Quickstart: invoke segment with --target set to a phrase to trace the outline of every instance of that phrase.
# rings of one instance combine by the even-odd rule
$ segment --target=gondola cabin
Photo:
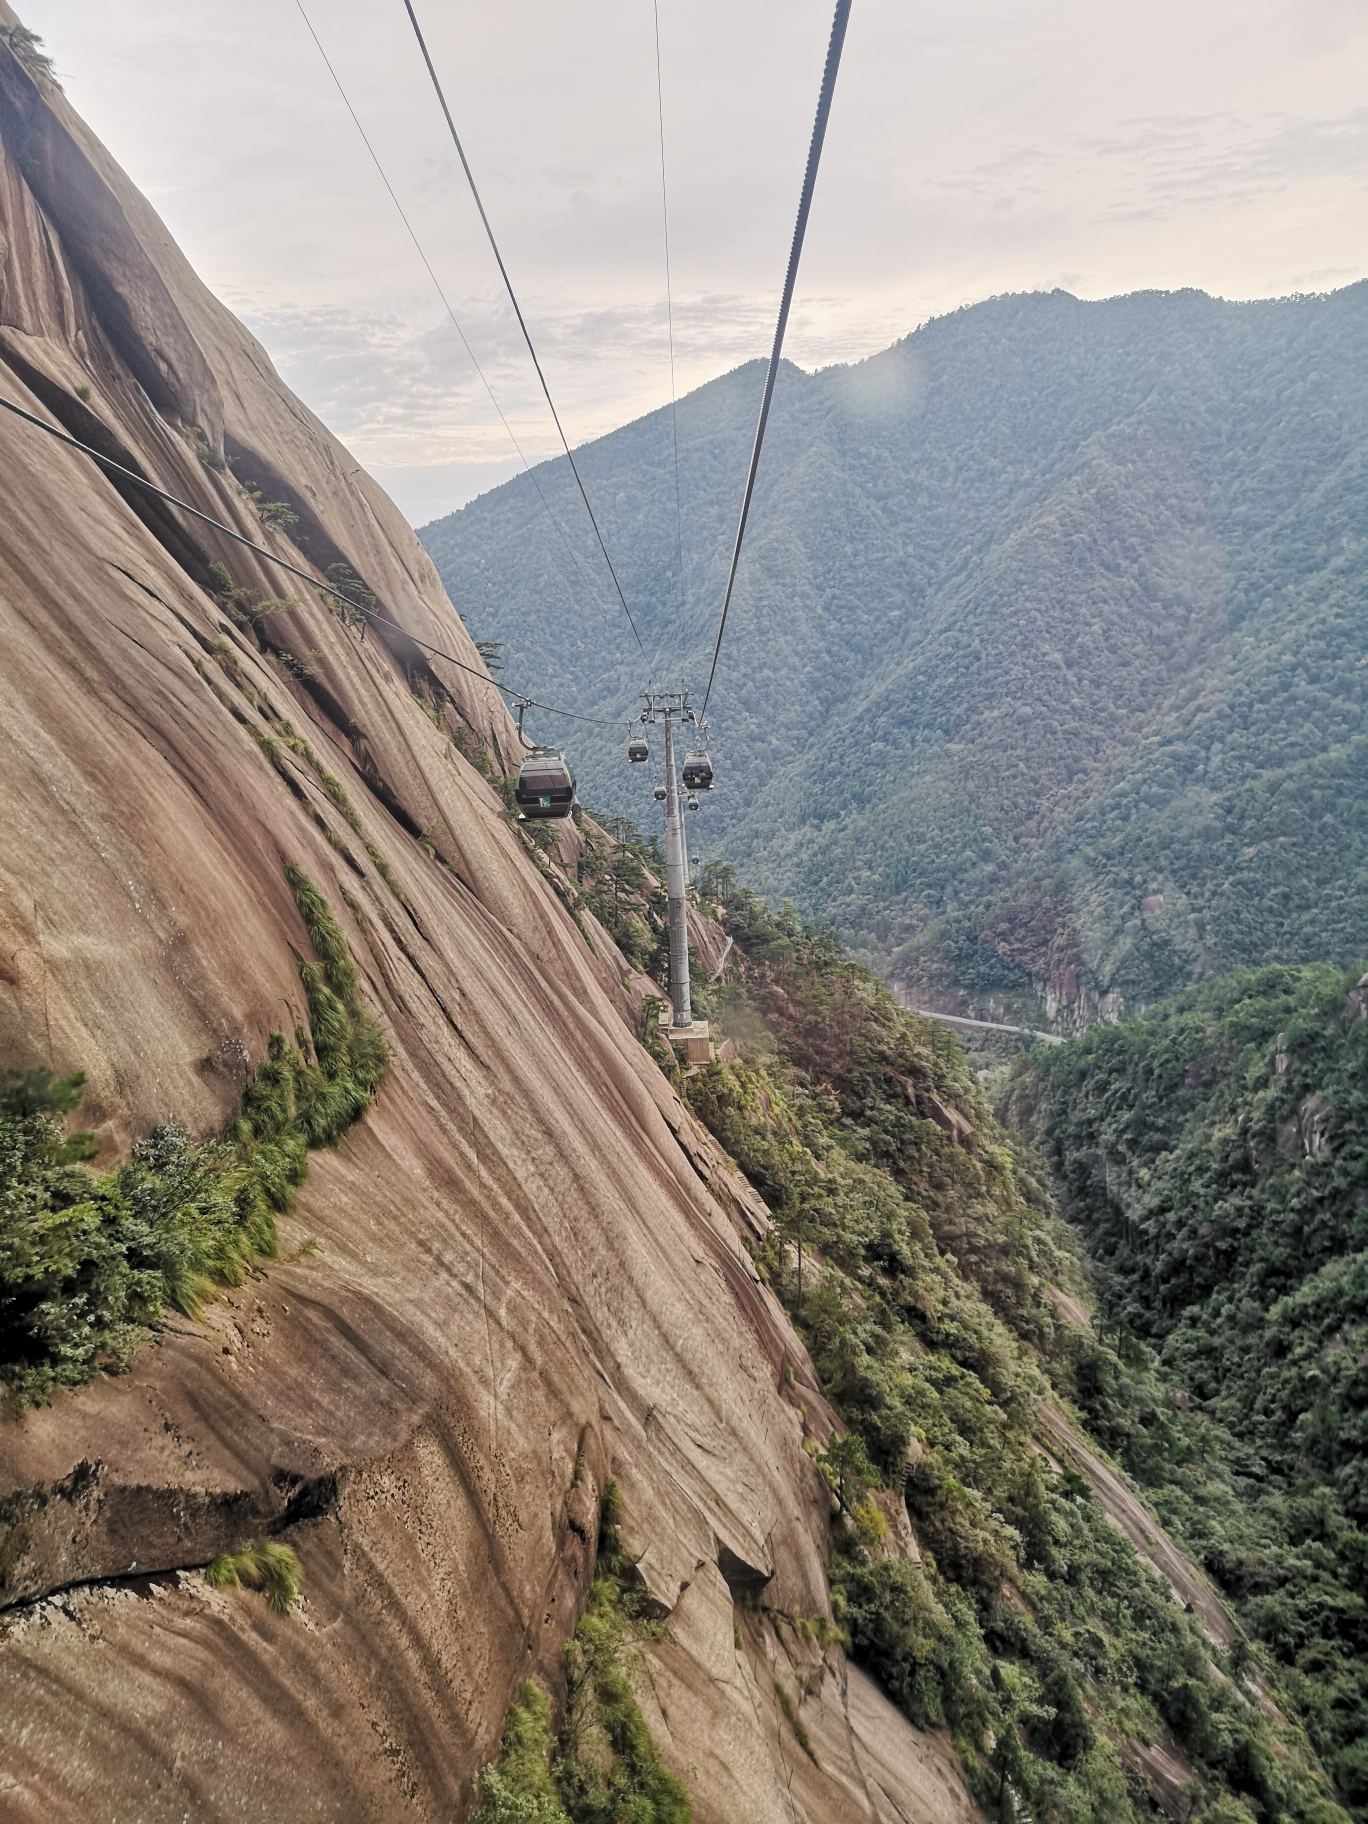
[[[643,763],[648,761],[650,757],[650,750],[646,739],[639,734],[633,736],[629,739],[627,751],[629,761],[633,763]]]
[[[707,752],[699,748],[687,753],[683,767],[683,782],[686,790],[690,792],[711,790],[713,783],[713,772]]]
[[[575,778],[563,755],[551,749],[536,749],[522,760],[515,788],[515,800],[524,819],[565,818],[570,816],[575,796]]]

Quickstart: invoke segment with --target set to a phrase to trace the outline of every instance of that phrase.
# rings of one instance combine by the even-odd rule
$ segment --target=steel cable
[[[432,265],[330,58],[301,0],[296,0],[296,6],[348,113],[390,197],[443,306],[537,494],[573,565],[591,596],[603,611],[602,603],[563,527],[550,507],[533,467],[528,461]]]
[[[565,433],[548,384],[482,200],[411,0],[403,1],[419,47],[520,328],[606,565],[635,638],[649,669],[650,661],[613,564],[577,464]]]
[[[757,426],[702,713],[706,714],[729,610],[792,300],[852,0],[837,0],[795,228],[763,397]]]
[[[0,407],[96,461],[104,467],[189,514],[319,591],[340,601],[351,613],[360,613],[377,624],[394,629],[418,647],[488,684],[501,694],[525,705],[575,720],[602,726],[616,726],[616,720],[591,717],[543,702],[492,679],[485,670],[479,670],[419,638],[390,617],[364,605],[225,524],[97,450],[0,395]]]
[[[672,283],[666,167],[666,151],[663,109],[663,85],[658,0],[653,0],[659,134],[662,209],[667,311],[667,323],[671,393],[671,419],[676,510],[679,609],[682,621],[685,604],[682,517],[676,382],[673,337]],[[658,664],[660,654],[659,649],[655,658]]]

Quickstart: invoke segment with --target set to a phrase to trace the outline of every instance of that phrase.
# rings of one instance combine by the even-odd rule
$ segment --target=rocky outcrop
[[[519,1680],[536,1671],[552,1688],[592,1570],[598,1493],[610,1473],[623,1487],[623,1538],[669,1626],[648,1667],[661,1752],[690,1785],[696,1819],[967,1817],[973,1810],[944,1743],[916,1734],[832,1647],[791,1646],[738,1605],[740,1565],[783,1613],[825,1616],[826,1491],[805,1454],[798,1400],[820,1409],[810,1365],[743,1245],[767,1218],[635,1040],[626,966],[600,931],[592,948],[508,823],[500,799],[429,714],[434,703],[496,762],[511,751],[512,727],[426,556],[391,504],[279,379],[264,352],[196,280],[151,211],[53,88],[0,45],[0,392],[318,575],[344,563],[406,632],[363,628],[220,535],[104,474],[87,458],[0,412],[5,507],[0,522],[0,1040],[5,1062],[88,1072],[86,1110],[107,1161],[168,1116],[208,1135],[230,1118],[271,1034],[307,1019],[297,965],[309,946],[281,865],[301,863],[344,926],[392,1060],[377,1103],[335,1152],[317,1153],[276,1264],[142,1349],[129,1372],[1,1420],[0,1813],[12,1820],[460,1817]],[[199,1574],[214,1553],[266,1534],[290,1541],[303,1563],[305,1605],[289,1617]],[[782,1681],[817,1753],[805,1754],[773,1690]],[[246,483],[296,516],[262,521]]]

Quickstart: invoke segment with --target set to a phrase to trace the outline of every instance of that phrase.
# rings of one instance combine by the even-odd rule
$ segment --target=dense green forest
[[[1065,1214],[1095,1259],[1108,1325],[1131,1380],[1097,1380],[1083,1398],[1090,1423],[1232,1603],[1249,1637],[1265,1650],[1356,1816],[1368,1816],[1368,980],[1324,966],[1264,966],[1202,985],[1147,1016],[1017,1063],[1003,1112],[1043,1147],[1053,1164]]]
[[[782,372],[711,717],[718,785],[693,824],[693,848],[741,862],[751,883],[831,922],[857,954],[910,992],[1071,1023],[1080,1008],[1136,1009],[1208,975],[1269,960],[1350,962],[1368,947],[1368,282],[1325,296],[1231,305],[1192,291],[1084,303],[1062,292],[1000,298],[937,320],[858,367]],[[473,632],[502,641],[507,680],[626,726],[645,672],[561,462],[536,475],[569,543],[553,527],[526,475],[423,530],[424,541]],[[659,680],[703,682],[764,368],[755,362],[696,391],[678,409],[684,564],[679,565],[670,418],[659,412],[586,447],[579,458]],[[609,811],[644,812],[648,783],[622,759],[620,733],[546,720],[538,735],[571,739],[586,796]]]
[[[1124,1320],[1086,1327],[1075,1301],[1089,1297],[1085,1258],[1055,1208],[1045,1161],[993,1115],[954,1035],[908,1012],[828,934],[736,887],[728,868],[704,869],[699,898],[720,903],[735,944],[723,982],[700,990],[704,1009],[731,1040],[724,1059],[690,1073],[681,1085],[691,1105],[766,1197],[776,1224],[756,1263],[789,1310],[849,1435],[811,1438],[809,1449],[833,1494],[831,1581],[836,1618],[853,1654],[918,1725],[948,1723],[985,1810],[994,1820],[1127,1821],[1167,1813],[1237,1824],[1303,1819],[1333,1824],[1362,1793],[1352,1717],[1362,1603],[1346,1591],[1333,1599],[1331,1561],[1303,1536],[1317,1512],[1352,1566],[1354,1529],[1329,1492],[1320,1505],[1289,1487],[1284,1515],[1288,1561],[1315,1595],[1303,1619],[1328,1657],[1300,1662],[1260,1610],[1221,1648],[1112,1523],[1089,1480],[1052,1454],[1058,1447],[1040,1414],[1063,1410],[1143,1474],[1148,1453],[1185,1466],[1162,1476],[1166,1518],[1196,1540],[1189,1509],[1204,1498],[1237,1552],[1242,1498],[1223,1432],[1172,1401],[1151,1353]],[[1312,1077],[1340,1096],[1347,1086],[1342,983],[1329,973],[1278,972],[1289,1052],[1268,1142],[1289,1173],[1298,1169],[1277,1146],[1284,1103],[1301,1110]],[[1066,1109],[1088,1047],[1066,1046],[1038,1068],[1032,1052],[1010,1080],[1018,1114],[1050,1137],[1046,1107]],[[1326,1128],[1304,1115],[1303,1130],[1331,1133],[1337,1186],[1363,1177],[1338,1123],[1353,1118],[1347,1101]],[[892,1549],[890,1523],[904,1499],[921,1557]],[[1319,1053],[1310,1032],[1327,1011],[1331,1022]],[[1183,1789],[1155,1779],[1160,1755]],[[1302,992],[1306,1018],[1284,1010]],[[1318,1068],[1333,1053],[1342,1074]]]

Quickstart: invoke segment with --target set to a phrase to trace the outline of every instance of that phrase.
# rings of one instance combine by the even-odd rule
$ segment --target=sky
[[[1231,299],[1333,289],[1368,273],[1368,4],[1346,0],[855,0],[785,354],[808,369],[872,355],[931,317],[1003,292],[1062,287],[1084,298],[1191,285]],[[244,0],[222,8],[197,0],[24,0],[20,16],[43,37],[71,100],[159,211],[200,275],[263,341],[281,373],[419,525],[452,508],[560,448],[399,0],[302,0]],[[586,441],[669,401],[672,386],[664,222],[668,207],[674,385],[680,393],[769,350],[831,18],[830,0],[413,0],[572,444]],[[329,74],[321,41],[485,375],[482,381]]]

